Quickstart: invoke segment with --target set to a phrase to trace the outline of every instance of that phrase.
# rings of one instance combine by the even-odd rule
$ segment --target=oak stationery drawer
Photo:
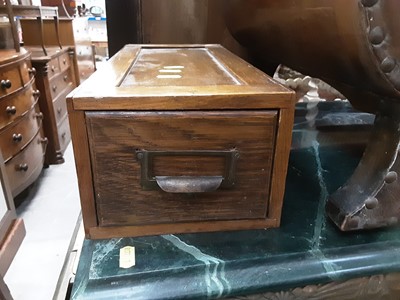
[[[128,45],[112,58],[103,69],[95,73],[77,89],[70,94],[67,102],[80,191],[83,217],[87,238],[99,238],[185,232],[229,230],[262,228],[279,226],[294,110],[294,93],[275,82],[269,77],[218,45],[184,45],[180,46]]]

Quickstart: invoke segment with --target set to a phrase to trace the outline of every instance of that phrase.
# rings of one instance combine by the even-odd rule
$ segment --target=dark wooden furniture
[[[47,141],[41,130],[43,115],[40,111],[38,103],[40,92],[36,90],[34,77],[36,70],[31,67],[30,58],[30,53],[23,49],[19,53],[14,50],[1,50],[0,55],[0,147],[3,154],[6,172],[13,196],[18,194],[36,180],[43,168],[44,151]]]
[[[227,5],[227,21],[234,36],[256,56],[260,67],[282,63],[303,73],[323,79],[341,92],[358,109],[376,114],[375,127],[360,164],[346,183],[329,197],[326,211],[341,230],[354,230],[381,227],[400,223],[400,182],[399,178],[400,166],[399,150],[400,138],[400,69],[399,36],[400,20],[398,14],[400,2],[396,0],[381,0],[323,1],[315,0],[293,1],[287,0],[278,2],[273,0],[255,1],[234,0]]]
[[[269,77],[218,45],[166,46],[140,46],[128,45],[112,58],[104,69],[96,73],[67,99],[81,197],[82,211],[87,237],[96,238],[157,234],[169,232],[191,232],[274,227],[279,226],[293,119],[294,93],[276,83]]]
[[[44,131],[48,141],[45,158],[45,164],[59,164],[64,162],[63,154],[70,141],[70,135],[69,124],[67,116],[66,100],[66,95],[76,87],[75,75],[73,61],[74,51],[68,48],[61,49],[47,47],[48,55],[44,55],[40,48],[29,48],[32,52],[32,64],[36,70],[36,83],[37,87],[40,92],[39,104],[44,116],[43,121]]]
[[[95,65],[94,52],[88,30],[88,18],[81,17],[72,19],[64,18],[59,18],[59,42],[64,47],[71,48],[74,52],[73,60],[75,72],[75,77],[77,81],[77,85],[87,79],[95,70]],[[40,25],[35,19],[21,19],[22,36],[25,46],[39,46],[41,42],[40,37],[35,33],[40,29]],[[54,25],[54,21],[48,19],[43,21],[44,43],[45,47],[54,47],[58,45],[57,31]]]
[[[166,0],[162,1],[156,0],[120,0],[116,2],[112,0],[106,0],[107,29],[109,52],[110,57],[127,44],[205,44],[216,43],[220,44],[242,58],[249,58],[245,48],[240,45],[232,36],[226,26],[224,18],[225,6],[224,8],[225,0]]]
[[[16,217],[14,204],[9,184],[9,180],[1,153],[0,154],[0,178],[1,182],[0,199],[0,278],[3,278],[7,271],[23,239],[25,235],[25,229],[23,220]]]
[[[58,8],[56,7],[39,6],[19,5],[12,5],[10,0],[4,0],[0,5],[0,15],[6,15],[10,21],[11,29],[13,37],[14,44],[14,48],[18,53],[20,50],[20,43],[19,36],[17,30],[17,25],[15,21],[15,17],[28,17],[35,18],[38,25],[38,30],[33,34],[40,40],[39,44],[42,48],[44,54],[47,55],[47,50],[44,44],[44,31],[43,20],[46,18],[52,18],[52,25],[55,29],[57,41],[57,45],[61,48],[61,45],[59,39],[59,27]]]

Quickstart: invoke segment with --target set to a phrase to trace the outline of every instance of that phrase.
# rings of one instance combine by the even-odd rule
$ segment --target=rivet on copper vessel
[[[393,171],[391,171],[386,175],[385,180],[385,182],[389,184],[394,182],[398,179],[398,175],[397,172]]]
[[[379,1],[377,0],[363,0],[361,1],[364,6],[369,7],[373,6],[374,5]]]
[[[381,66],[381,70],[386,73],[388,73],[392,71],[395,67],[396,65],[396,61],[391,57],[387,57],[382,61]]]
[[[371,209],[375,208],[378,204],[378,200],[375,197],[372,197],[368,198],[365,202],[365,206],[367,209]]]
[[[349,218],[348,225],[352,228],[357,228],[359,225],[360,219],[361,218],[357,216],[353,216],[353,218],[352,216],[350,220]]]
[[[385,35],[381,27],[377,26],[371,30],[369,35],[369,39],[372,44],[377,45],[381,43],[382,43],[385,38]]]

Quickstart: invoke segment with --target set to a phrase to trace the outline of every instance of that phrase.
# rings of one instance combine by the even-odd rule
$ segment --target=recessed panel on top
[[[144,86],[198,86],[221,85],[237,85],[241,84],[238,78],[216,59],[208,49],[204,48],[172,48],[162,49],[149,48],[145,49],[141,49],[137,58],[120,86],[133,86],[137,85]]]

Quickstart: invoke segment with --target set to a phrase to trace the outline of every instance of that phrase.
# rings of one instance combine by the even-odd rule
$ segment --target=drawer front
[[[39,93],[37,90],[35,91],[32,90],[32,83],[29,86],[13,95],[11,95],[0,100],[0,129],[7,125],[13,122],[17,118],[28,111],[38,99]]]
[[[24,85],[28,84],[30,80],[34,77],[36,73],[36,69],[32,67],[30,61],[24,61],[20,66],[20,70],[22,78],[23,83]]]
[[[0,135],[0,147],[5,161],[9,160],[12,157],[18,153],[23,148],[29,143],[39,130],[40,126],[41,114],[39,114],[39,110],[37,104],[23,117],[14,124],[3,131]]]
[[[42,138],[40,132],[39,132],[32,141],[25,149],[12,159],[8,161],[5,165],[6,171],[8,177],[12,192],[14,196],[20,192],[28,183],[34,180],[28,180],[34,175],[39,173],[43,166],[44,156],[45,144],[42,143]]]
[[[65,118],[58,127],[58,136],[60,144],[60,149],[63,154],[68,145],[71,139],[71,137],[69,125],[69,121],[67,117],[65,117]]]
[[[100,226],[153,224],[216,220],[262,219],[266,217],[268,205],[277,116],[277,111],[226,111],[224,112],[87,112],[86,116],[91,155],[97,214]]]
[[[57,58],[59,59],[59,61],[60,71],[62,72],[66,70],[70,67],[71,63],[70,62],[70,57],[68,52],[67,52]]]
[[[15,64],[15,67],[4,70],[0,70],[0,96],[4,96],[11,93],[20,88],[23,86],[20,75],[19,66]]]
[[[59,63],[59,61],[58,57],[54,57],[56,58],[51,59],[48,64],[48,70],[49,78],[52,78],[60,73],[61,71]]]
[[[54,109],[54,113],[57,125],[67,116],[67,112],[66,99],[67,94],[72,91],[74,87],[73,86],[71,82],[64,91],[60,94],[58,96],[54,101],[53,104]]]
[[[70,70],[70,68],[62,73],[50,80],[50,90],[52,98],[53,99],[55,99],[59,94],[63,92],[66,87],[70,84],[72,84],[72,76]]]
[[[89,61],[85,60],[87,61],[82,61],[78,62],[79,73],[81,81],[81,83],[88,78],[94,73],[95,69],[94,70],[94,65],[92,61]]]

